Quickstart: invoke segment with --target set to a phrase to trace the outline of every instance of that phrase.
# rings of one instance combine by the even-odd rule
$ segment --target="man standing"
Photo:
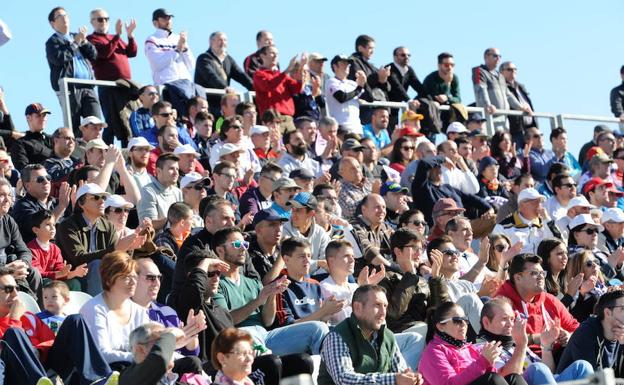
[[[227,90],[229,86],[232,78],[248,90],[253,90],[252,78],[244,72],[227,52],[228,42],[226,34],[220,31],[216,31],[211,34],[209,39],[210,45],[208,50],[200,55],[197,59],[195,71],[195,83],[207,88],[211,88]],[[220,95],[208,95],[207,99],[209,107],[209,111],[216,117],[220,115],[218,108],[220,100]]]
[[[521,107],[520,110],[526,112],[527,116],[508,116],[511,134],[514,142],[521,148],[520,144],[523,144],[524,129],[530,127],[537,126],[537,120],[532,116],[533,110],[533,106],[528,93],[524,85],[518,82],[516,78],[517,72],[517,66],[513,63],[508,61],[502,63],[499,68],[500,72],[505,79],[509,93],[510,92]],[[511,106],[511,110],[517,110],[515,102]]]
[[[524,111],[530,114],[531,110],[529,106],[522,106],[513,96],[508,89],[505,78],[497,69],[498,64],[502,56],[497,48],[487,48],[484,53],[484,59],[485,63],[472,69],[472,74],[476,103],[477,107],[483,107],[488,114],[494,114],[498,109],[505,110],[509,110],[510,106],[515,109]],[[505,115],[493,117],[495,128],[500,129],[507,128],[507,119]]]
[[[13,163],[15,168],[20,172],[28,163],[37,163],[42,164],[53,155],[52,145],[49,137],[44,132],[47,122],[47,116],[51,112],[38,103],[34,103],[27,106],[25,113],[29,129],[23,137],[14,142],[10,150]]]
[[[176,110],[181,113],[186,110],[186,102],[195,95],[195,87],[192,81],[192,75],[194,68],[194,57],[188,45],[187,32],[182,32],[178,35],[172,31],[173,23],[173,15],[163,8],[158,8],[152,14],[153,25],[157,30],[145,40],[145,54],[151,66],[154,85],[159,86],[164,85],[170,100]]]
[[[369,89],[365,73],[360,70],[355,73],[355,79],[351,80],[347,78],[353,62],[353,59],[340,55],[336,55],[331,61],[331,67],[335,76],[329,79],[325,85],[325,97],[327,104],[328,113],[336,120],[337,124],[344,127],[347,131],[362,134],[362,127],[360,119],[360,114],[359,99],[363,97],[365,90]],[[325,158],[324,151],[320,149],[317,141],[317,153]],[[319,124],[319,126],[327,126],[330,124]],[[329,150],[332,150],[331,145]]]
[[[259,69],[262,65],[262,61],[260,57],[260,49],[267,46],[274,46],[274,40],[273,35],[270,31],[264,30],[260,30],[256,35],[257,51],[247,56],[244,60],[244,69],[248,76],[253,79],[253,77],[257,69]]]
[[[620,76],[623,83],[612,89],[610,94],[610,98],[611,110],[615,117],[620,119],[620,121],[624,121],[624,65],[620,69]]]
[[[179,158],[175,155],[170,153],[166,153],[159,156],[156,162],[156,177],[152,182],[141,189],[141,199],[138,203],[138,218],[151,218],[155,230],[159,230],[163,228],[167,221],[167,212],[171,204],[183,201],[183,196],[181,190],[177,187],[177,183],[179,175],[179,168],[178,164]]]
[[[410,86],[417,93],[417,97],[423,97],[427,94],[424,86],[418,78],[413,68],[409,65],[411,55],[408,48],[403,46],[399,46],[393,50],[393,62],[386,66],[390,68],[390,75],[389,80],[391,88],[388,94],[388,100],[394,102],[407,102],[411,99],[407,93]],[[398,109],[391,109],[391,127],[398,123]],[[419,108],[420,102],[415,98],[410,102],[414,108]]]
[[[87,30],[86,26],[81,27],[78,33],[69,33],[70,23],[69,16],[63,7],[55,7],[49,12],[48,21],[55,32],[46,42],[46,55],[50,70],[50,78],[51,84],[59,99],[61,108],[65,108],[65,99],[61,95],[59,83],[60,78],[70,78],[90,80],[94,79],[93,70],[88,60],[96,60],[97,50],[86,38]],[[71,126],[76,136],[80,136],[78,129],[81,117],[92,116],[101,117],[101,108],[93,87],[89,85],[79,85],[69,84],[68,89],[70,94],[68,96]]]
[[[95,32],[86,38],[94,46],[97,52],[97,57],[92,62],[96,80],[116,81],[120,79],[127,80],[132,79],[128,58],[136,57],[137,47],[133,34],[137,24],[133,18],[125,26],[128,39],[128,43],[124,42],[121,37],[124,24],[120,18],[115,22],[115,35],[108,34],[110,16],[104,9],[98,8],[90,12],[91,23]],[[121,129],[128,125],[123,124],[119,113],[132,98],[130,89],[126,87],[98,87],[98,92],[105,119],[110,125],[103,135],[103,140],[108,144],[112,144],[115,137],[122,142],[122,147],[126,147],[128,140],[128,133]]]
[[[326,336],[321,353],[322,359],[318,381],[319,385],[342,385],[359,382],[367,383],[376,382],[401,385],[406,384],[420,385],[423,381],[420,374],[412,372],[407,366],[399,350],[394,334],[386,327],[385,322],[388,303],[385,291],[382,287],[375,285],[363,285],[356,290],[353,296],[351,317],[343,321],[331,332]],[[354,361],[351,354],[356,351],[360,352],[360,358]]]

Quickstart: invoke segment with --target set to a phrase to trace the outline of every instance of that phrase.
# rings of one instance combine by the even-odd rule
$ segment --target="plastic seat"
[[[26,307],[26,310],[30,312],[35,314],[40,312],[41,311],[39,306],[34,298],[28,294],[24,292],[18,292],[18,298],[22,300]]]
[[[78,291],[70,291],[70,299],[69,303],[65,306],[65,313],[69,315],[72,314],[77,314],[80,310],[83,305],[93,297],[87,293],[82,292]]]

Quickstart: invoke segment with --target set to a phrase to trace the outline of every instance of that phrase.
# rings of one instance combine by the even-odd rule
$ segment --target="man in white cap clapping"
[[[604,228],[603,232],[599,234],[598,241],[598,248],[607,253],[610,254],[614,252],[620,247],[624,246],[624,213],[621,209],[616,207],[617,208],[609,208],[602,213],[601,222]]]

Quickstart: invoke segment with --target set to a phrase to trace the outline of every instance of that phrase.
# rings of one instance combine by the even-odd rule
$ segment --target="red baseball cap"
[[[591,191],[593,191],[596,187],[606,185],[609,190],[610,191],[617,192],[613,183],[609,181],[603,179],[599,177],[594,177],[585,183],[585,184],[582,189],[584,194],[586,194]]]

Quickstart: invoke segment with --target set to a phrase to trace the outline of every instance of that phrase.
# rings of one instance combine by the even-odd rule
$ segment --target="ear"
[[[219,362],[221,366],[223,366],[225,361],[226,355],[220,352],[218,352],[216,357],[218,362]]]
[[[402,255],[402,253],[401,248],[397,247],[394,247],[393,250],[393,254],[397,257],[403,256]]]

